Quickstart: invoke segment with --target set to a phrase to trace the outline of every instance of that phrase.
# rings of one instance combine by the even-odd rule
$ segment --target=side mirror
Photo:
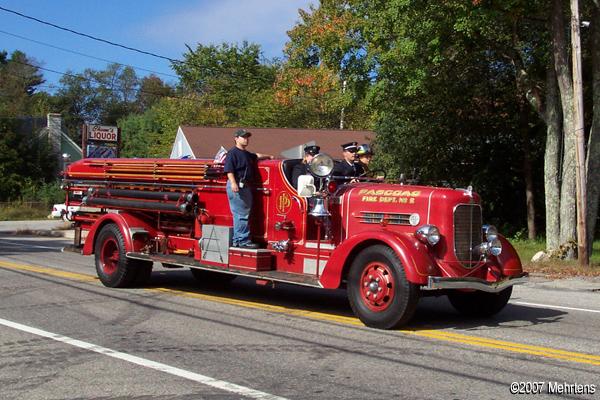
[[[314,183],[314,179],[312,175],[300,175],[298,178],[298,187],[297,192],[300,197],[311,197],[315,194],[316,190]]]

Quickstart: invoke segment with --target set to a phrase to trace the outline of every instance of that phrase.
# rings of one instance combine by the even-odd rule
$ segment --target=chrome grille
[[[454,244],[455,254],[458,260],[467,263],[474,261],[473,248],[479,245],[482,241],[482,214],[480,205],[470,204],[462,204],[457,206],[454,211]]]
[[[411,214],[391,213],[386,213],[368,212],[362,211],[358,217],[361,223],[373,224],[377,224],[384,223],[392,225],[410,225],[409,221]]]

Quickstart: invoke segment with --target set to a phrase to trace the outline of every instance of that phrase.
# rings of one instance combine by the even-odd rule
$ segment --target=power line
[[[15,60],[11,60],[10,62],[14,62],[20,64],[25,65],[42,70],[78,79],[82,79],[88,82],[97,84],[104,89],[112,92],[119,91],[124,91],[127,89],[122,87],[117,87],[113,88],[105,86],[104,82],[101,81],[96,78],[89,78],[81,75],[77,75],[69,73],[58,71],[24,62]],[[198,102],[198,99],[193,99],[177,96],[166,95],[161,93],[152,92],[138,88],[139,89],[132,89],[133,91],[154,96],[165,98],[175,99],[187,101]],[[19,75],[8,73],[11,75],[19,77],[25,79],[25,77]]]
[[[101,61],[115,64],[126,67],[130,67],[135,69],[144,71],[156,74],[170,77],[178,79],[180,77],[173,75],[159,72],[144,68],[121,63],[114,61],[97,57],[76,51],[64,48],[47,43],[36,40],[15,34],[1,30],[0,29],[0,33],[28,41],[60,50],[74,54],[97,60]]]
[[[185,64],[184,61],[164,56],[151,52],[120,44],[96,37],[92,35],[80,32],[49,22],[14,11],[0,6],[0,10],[14,14],[24,18],[32,20],[37,22],[43,24],[81,36],[85,37],[111,45],[123,48],[129,50],[148,55],[158,58],[170,61],[171,63],[178,64]],[[235,79],[245,77],[242,75],[229,72],[225,72],[212,70],[211,72],[215,73],[222,72],[222,75],[228,76]],[[262,77],[254,76],[253,80],[257,81],[268,82],[271,80],[263,76]],[[192,49],[188,48],[192,54],[193,53]],[[207,68],[203,68],[206,70],[211,70]]]
[[[172,63],[181,63],[182,61],[147,51],[124,45],[104,39],[88,34],[76,31],[72,29],[68,28],[49,22],[33,17],[26,15],[16,11],[5,8],[0,5],[0,10],[17,15],[23,18],[35,21],[39,23],[53,27],[57,29],[72,33],[81,36],[97,41],[114,46],[137,52],[139,53],[166,60]]]

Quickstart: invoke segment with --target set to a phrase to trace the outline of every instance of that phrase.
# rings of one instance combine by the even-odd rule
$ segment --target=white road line
[[[216,379],[203,375],[139,357],[68,337],[59,334],[53,333],[0,318],[0,324],[15,329],[54,340],[87,350],[125,361],[162,372],[177,376],[209,386],[239,395],[255,399],[266,400],[285,400],[287,399],[228,382]]]
[[[523,302],[511,302],[511,304],[514,304],[530,306],[542,308],[559,309],[568,310],[579,311],[595,313],[600,313],[600,310],[589,309],[570,307],[561,306],[544,304],[533,303]]]
[[[29,247],[40,248],[56,250],[60,250],[64,247],[53,247],[37,245],[30,244],[26,244],[14,241],[4,239],[0,239],[0,241],[7,242],[13,245],[24,247]]]

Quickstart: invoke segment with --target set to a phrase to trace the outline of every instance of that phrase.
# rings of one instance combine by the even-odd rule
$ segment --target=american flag
[[[222,145],[219,150],[216,154],[214,158],[214,163],[219,164],[223,164],[227,155],[227,151]]]

